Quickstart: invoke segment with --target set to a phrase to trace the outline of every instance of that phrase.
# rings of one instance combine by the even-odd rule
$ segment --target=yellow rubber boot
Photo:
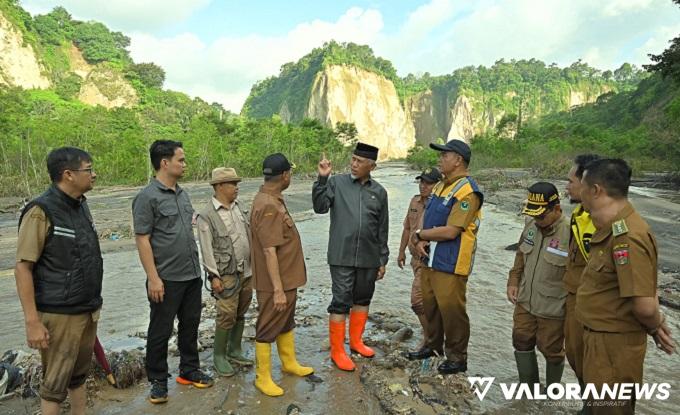
[[[256,377],[255,384],[256,388],[266,395],[275,397],[283,395],[284,391],[272,380],[271,373],[271,344],[256,342]]]
[[[301,366],[296,359],[294,337],[293,329],[280,335],[276,338],[278,353],[282,364],[282,369],[284,372],[303,377],[312,374],[315,370],[311,367]]]

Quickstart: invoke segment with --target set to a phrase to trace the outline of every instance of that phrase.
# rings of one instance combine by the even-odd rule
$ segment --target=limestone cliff
[[[98,105],[108,108],[124,107],[128,108],[137,104],[138,100],[137,92],[123,76],[120,72],[112,69],[108,67],[104,64],[92,65],[87,62],[78,48],[72,45],[69,50],[68,56],[70,68],[70,71],[81,77],[83,81],[80,91],[77,97],[83,103],[94,106]]]
[[[37,58],[34,50],[31,45],[24,42],[22,33],[0,12],[0,85],[19,87],[26,89],[45,89],[50,87],[50,81],[44,73],[44,69]]]
[[[504,107],[485,101],[484,97],[468,93],[462,93],[455,89],[445,92],[428,90],[407,98],[405,105],[407,117],[413,120],[416,140],[423,144],[429,143],[441,138],[446,140],[457,139],[463,140],[468,142],[476,135],[495,128],[497,124],[508,112]],[[555,111],[564,111],[574,107],[589,103],[595,102],[599,96],[612,90],[606,86],[596,87],[589,85],[580,89],[577,87],[571,88],[563,93],[560,100],[563,104],[558,108],[549,108],[541,105],[540,98],[533,108],[523,107],[522,117],[524,122]],[[504,96],[509,100],[517,99],[517,92],[509,91]]]
[[[377,146],[380,150],[380,159],[405,157],[408,150],[415,145],[415,131],[413,123],[402,106],[393,83],[379,75],[359,68],[342,65],[335,65],[327,67],[318,73],[312,85],[305,117],[319,119],[329,126],[334,126],[339,122],[353,122],[357,128],[359,140]],[[286,114],[285,103],[280,112],[282,116]]]
[[[131,107],[137,104],[138,100],[137,93],[121,73],[112,69],[100,64],[92,69],[85,77],[78,97],[80,101],[89,105],[100,105],[106,108],[127,107]]]

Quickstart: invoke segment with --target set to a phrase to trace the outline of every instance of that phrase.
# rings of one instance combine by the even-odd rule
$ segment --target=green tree
[[[153,63],[141,63],[137,64],[133,64],[128,67],[128,77],[138,80],[147,87],[152,88],[162,88],[165,80],[165,71],[159,66]]]
[[[96,63],[106,61],[117,62],[127,62],[130,60],[129,55],[126,49],[130,44],[130,39],[121,33],[117,32],[111,32],[104,24],[97,22],[80,22],[75,27],[73,37],[74,42],[82,52],[85,59],[91,63]]]

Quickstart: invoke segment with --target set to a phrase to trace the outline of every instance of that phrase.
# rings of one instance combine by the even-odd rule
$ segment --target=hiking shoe
[[[183,385],[192,385],[197,388],[208,388],[213,386],[214,382],[212,378],[200,370],[195,370],[189,373],[181,375],[176,378],[176,382]]]
[[[149,397],[149,401],[154,404],[159,404],[164,403],[168,401],[168,393],[167,382],[159,380],[151,380],[151,389]]]

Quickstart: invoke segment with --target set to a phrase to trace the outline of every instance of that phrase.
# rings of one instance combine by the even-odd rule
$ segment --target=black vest
[[[44,193],[26,206],[19,220],[19,226],[25,214],[35,205],[39,206],[45,213],[51,224],[46,239],[42,254],[33,268],[34,291],[37,311],[62,314],[77,314],[95,311],[102,306],[101,292],[103,275],[103,265],[98,236],[86,201],[75,200],[53,185]]]

